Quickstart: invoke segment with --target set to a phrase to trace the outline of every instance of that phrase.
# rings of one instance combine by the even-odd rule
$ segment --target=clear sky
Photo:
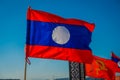
[[[75,18],[84,20],[93,23],[95,23],[96,26],[92,36],[92,41],[90,45],[94,55],[110,59],[110,54],[112,50],[116,55],[120,56],[120,0],[31,0],[30,4],[33,9],[42,10],[61,16],[65,18]],[[28,1],[30,0],[0,0],[0,79],[12,78],[13,79],[15,78],[23,80],[24,70],[24,50],[26,34],[26,13],[28,6]],[[60,60],[54,61],[56,60],[38,59],[32,59],[34,58],[30,59],[32,64],[28,66],[27,73],[27,79],[30,80],[36,80],[41,78],[41,79],[45,78],[46,79],[48,78],[52,80],[53,78],[60,77],[68,77],[69,75],[68,61],[58,61]]]

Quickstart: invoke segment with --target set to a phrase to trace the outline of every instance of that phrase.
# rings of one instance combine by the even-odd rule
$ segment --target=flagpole
[[[24,80],[26,80],[27,72],[27,64],[26,55],[25,53],[25,57],[24,68]],[[28,0],[28,7],[32,7],[31,6],[30,4],[31,0]]]
[[[24,70],[24,80],[26,80],[27,68],[27,63],[25,58]]]

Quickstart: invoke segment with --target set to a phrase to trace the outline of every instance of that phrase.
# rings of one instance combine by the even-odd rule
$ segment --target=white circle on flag
[[[117,65],[118,63],[118,67],[120,67],[120,61],[118,61]]]
[[[54,29],[52,33],[52,37],[53,41],[57,43],[58,44],[65,44],[69,41],[70,37],[70,35],[69,31],[66,27],[62,26],[58,26],[55,28]]]

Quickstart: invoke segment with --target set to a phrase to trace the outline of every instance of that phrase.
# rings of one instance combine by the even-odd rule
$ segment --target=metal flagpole
[[[85,80],[85,65],[82,63],[73,62],[69,62],[69,70],[70,80]]]
[[[26,55],[25,53],[25,57],[24,70],[24,80],[26,80],[27,72],[27,62]],[[28,0],[28,7],[30,7],[30,0]]]
[[[25,58],[24,70],[24,80],[26,80],[27,68],[27,62]]]

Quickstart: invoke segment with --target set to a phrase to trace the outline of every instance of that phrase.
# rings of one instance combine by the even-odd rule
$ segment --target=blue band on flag
[[[114,57],[112,57],[112,60],[117,63],[117,62],[120,60]]]
[[[87,29],[83,26],[72,25],[68,24],[62,24],[47,22],[43,22],[37,21],[27,20],[27,37],[26,44],[31,45],[36,45],[51,46],[59,47],[68,48],[82,49],[85,50],[91,50],[88,45],[89,45],[91,41],[91,37],[92,33]],[[58,26],[63,26],[68,29],[68,30],[70,33],[70,38],[67,43],[63,44],[58,44],[53,41],[52,36],[53,30]]]

